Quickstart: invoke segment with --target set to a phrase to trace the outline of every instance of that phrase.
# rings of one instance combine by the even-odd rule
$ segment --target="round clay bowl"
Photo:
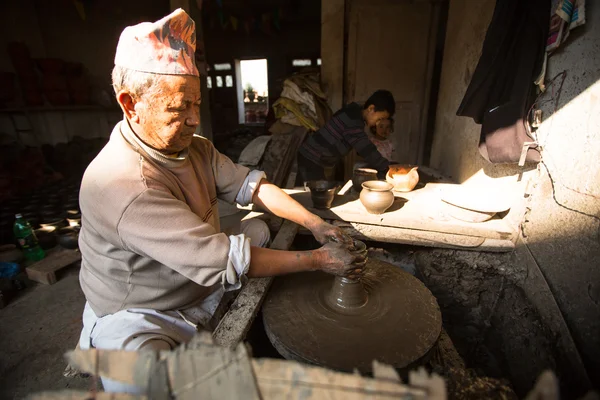
[[[40,247],[44,250],[48,250],[52,248],[56,247],[57,243],[56,235],[54,229],[49,229],[42,228],[34,230],[34,232],[38,240]]]
[[[497,212],[487,212],[472,210],[454,205],[449,203],[443,203],[446,205],[445,208],[448,214],[452,217],[459,220],[467,222],[476,223],[484,222],[490,220]]]
[[[17,246],[13,244],[6,244],[0,246],[0,262],[17,263],[21,261],[24,258],[21,250],[17,248]]]
[[[356,192],[360,192],[362,189],[362,183],[368,181],[377,180],[377,170],[370,168],[356,168],[353,173],[352,184],[353,182],[353,188]]]
[[[78,238],[79,230],[75,227],[67,227],[65,228],[61,228],[56,230],[56,234],[57,240],[60,246],[67,249],[78,249]]]
[[[389,183],[381,181],[368,181],[362,183],[363,190],[361,191],[359,199],[369,214],[383,214],[394,202],[393,186]]]
[[[386,175],[386,181],[393,185],[393,190],[399,192],[410,192],[415,188],[419,181],[419,175],[417,171],[418,166],[412,165],[393,164],[389,166],[389,169]]]
[[[67,226],[67,223],[65,219],[59,218],[50,218],[48,219],[44,219],[42,223],[40,224],[42,228],[49,229],[58,229]]]
[[[339,186],[336,182],[332,182],[324,180],[319,180],[317,181],[309,181],[307,184],[308,188],[310,189],[312,202],[314,207],[318,209],[329,209],[335,197],[335,194]]]

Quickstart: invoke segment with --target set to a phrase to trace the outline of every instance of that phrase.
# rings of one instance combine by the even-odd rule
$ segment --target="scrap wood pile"
[[[83,372],[131,385],[146,387],[152,399],[305,399],[382,399],[447,400],[444,380],[436,374],[428,374],[424,369],[409,372],[409,382],[403,383],[394,369],[387,365],[373,362],[373,378],[353,374],[338,372],[319,367],[306,365],[293,361],[274,359],[253,359],[245,343],[239,343],[233,347],[221,347],[214,344],[210,334],[205,332],[195,336],[188,344],[184,344],[172,351],[147,351],[141,352],[77,349],[67,354],[70,364]],[[31,400],[88,399],[145,399],[145,396],[128,395],[111,393],[92,393],[84,391],[64,390],[55,392],[46,392],[30,395]]]
[[[310,131],[316,131],[325,124],[332,114],[331,110],[327,104],[326,97],[320,86],[318,73],[296,73],[284,81],[283,90],[280,98],[272,105],[276,119],[269,129],[271,136],[262,136],[257,138],[246,147],[240,156],[238,162],[251,168],[262,169],[267,175],[269,181],[280,187],[294,187],[296,172],[295,162],[298,149]]]

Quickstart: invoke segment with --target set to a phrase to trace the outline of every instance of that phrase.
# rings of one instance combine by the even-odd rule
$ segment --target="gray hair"
[[[128,92],[135,99],[139,99],[145,95],[153,95],[156,91],[159,82],[163,75],[158,74],[142,72],[118,66],[115,66],[112,72],[112,84],[116,94],[123,90]]]

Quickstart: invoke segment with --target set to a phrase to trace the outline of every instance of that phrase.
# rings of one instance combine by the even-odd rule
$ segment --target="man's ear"
[[[372,104],[368,106],[367,109],[369,113],[371,113],[375,112],[375,106]]]
[[[129,120],[135,123],[139,123],[140,118],[136,110],[135,106],[137,102],[134,99],[129,92],[124,91],[120,91],[116,96],[117,100],[125,115]]]

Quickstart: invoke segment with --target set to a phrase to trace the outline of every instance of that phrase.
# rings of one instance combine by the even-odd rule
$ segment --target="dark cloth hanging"
[[[469,116],[482,126],[479,148],[481,154],[491,163],[514,163],[519,161],[524,142],[533,141],[528,135],[524,123],[533,100],[534,90],[533,82],[540,72],[543,64],[549,25],[551,0],[497,0],[496,7],[483,44],[482,54],[464,98],[457,112],[457,116]],[[526,161],[538,162],[541,156],[537,150],[530,149]]]

